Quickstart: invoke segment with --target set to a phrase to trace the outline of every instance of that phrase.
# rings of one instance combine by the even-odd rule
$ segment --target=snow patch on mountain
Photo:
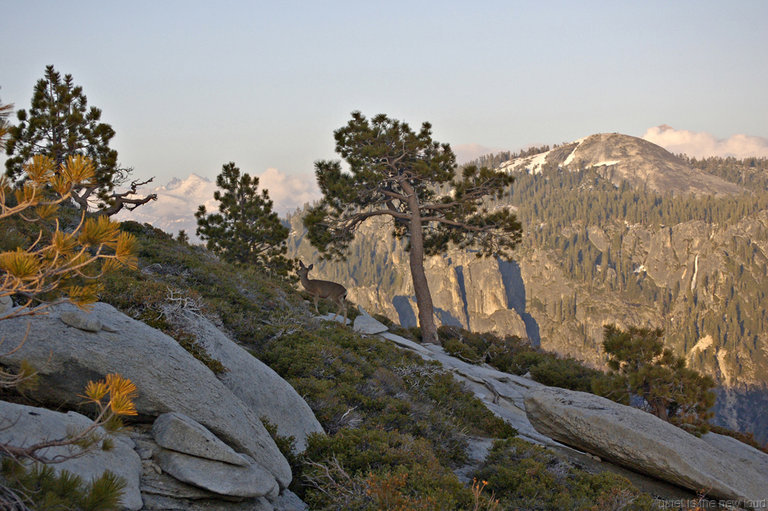
[[[513,171],[519,171],[524,170],[529,173],[536,174],[541,172],[547,158],[551,151],[547,151],[538,154],[521,158],[510,160],[501,164],[500,169],[508,172]]]

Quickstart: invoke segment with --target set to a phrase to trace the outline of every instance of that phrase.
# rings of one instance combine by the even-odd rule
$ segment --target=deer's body
[[[305,266],[303,262],[299,260],[299,267],[297,271],[302,285],[309,294],[313,296],[314,304],[317,313],[318,311],[318,298],[328,299],[338,304],[339,308],[334,316],[334,321],[343,308],[345,323],[347,318],[347,311],[345,299],[347,292],[345,287],[337,283],[329,281],[312,279],[308,279],[308,272],[312,269],[314,265]]]

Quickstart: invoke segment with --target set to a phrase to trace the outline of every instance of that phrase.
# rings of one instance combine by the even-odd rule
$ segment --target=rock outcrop
[[[265,418],[276,427],[279,436],[294,437],[296,450],[303,452],[306,448],[306,439],[309,434],[314,433],[324,434],[323,429],[309,406],[293,387],[284,380],[273,370],[231,340],[203,316],[187,311],[167,314],[169,318],[194,335],[198,344],[213,358],[220,361],[228,370],[216,377],[259,418]]]
[[[143,505],[140,488],[141,461],[134,449],[133,442],[126,436],[109,434],[100,427],[94,433],[101,439],[109,438],[112,445],[110,449],[103,449],[97,444],[80,456],[49,465],[57,472],[66,471],[79,476],[86,482],[99,478],[107,470],[122,478],[126,483],[121,502],[124,509],[135,510],[141,509]],[[21,447],[27,447],[45,441],[61,439],[85,430],[93,426],[93,421],[82,415],[75,412],[62,413],[37,407],[28,406],[0,401],[0,443]],[[70,445],[46,448],[36,453],[48,459],[66,458],[83,452],[79,447]]]
[[[709,433],[700,439],[643,411],[621,405],[594,395],[546,386],[526,378],[502,372],[487,366],[471,364],[450,356],[438,345],[420,344],[387,332],[379,336],[418,354],[426,360],[438,361],[481,400],[487,408],[517,429],[520,438],[552,449],[581,466],[588,466],[591,472],[611,471],[631,480],[635,485],[660,497],[678,500],[693,499],[697,491],[711,489],[709,494],[744,503],[768,498],[765,482],[768,478],[768,455],[731,438]],[[574,419],[582,429],[567,435],[571,425],[570,414],[585,416],[581,421]],[[634,421],[639,429],[635,431],[627,426]],[[640,444],[630,450],[633,441]]]
[[[139,395],[135,402],[140,418],[147,420],[167,412],[180,412],[200,423],[237,451],[248,455],[273,476],[282,489],[292,481],[290,467],[255,413],[218,380],[211,371],[185,351],[174,339],[121,313],[108,304],[96,303],[90,313],[84,313],[68,303],[50,309],[47,315],[30,318],[17,318],[0,322],[0,337],[13,346],[20,344],[30,323],[28,335],[22,346],[14,352],[0,356],[0,364],[17,366],[25,359],[39,371],[40,385],[32,394],[36,399],[55,405],[77,406],[83,400],[79,397],[89,380],[98,380],[110,373],[119,373],[137,385]],[[97,320],[103,327],[96,332],[71,326],[72,318],[62,321],[61,313],[74,313],[84,316],[83,320],[92,326]],[[250,390],[256,393],[262,390],[257,387]]]
[[[166,472],[178,480],[210,491],[220,495],[238,497],[259,497],[267,495],[277,496],[279,491],[278,485],[268,472],[255,463],[245,466],[233,465],[169,450],[162,449],[157,455],[156,460],[159,466]]]
[[[360,308],[361,314],[355,318],[353,325],[354,331],[366,335],[372,335],[382,333],[388,331],[388,327],[383,324],[368,314],[364,309]]]
[[[539,432],[562,443],[611,461],[632,470],[665,480],[694,491],[706,489],[711,496],[739,501],[759,501],[768,498],[768,473],[759,469],[757,462],[746,464],[729,452],[690,434],[648,413],[591,394],[555,388],[545,388],[530,394],[525,399],[526,412],[531,422]],[[768,455],[762,455],[761,459],[768,459]]]
[[[171,412],[159,416],[155,421],[152,428],[153,437],[159,446],[171,450],[206,459],[243,467],[248,466],[249,462],[204,427],[183,414]]]

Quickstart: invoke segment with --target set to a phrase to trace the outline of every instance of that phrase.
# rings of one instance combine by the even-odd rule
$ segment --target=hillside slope
[[[514,261],[477,260],[473,255],[454,251],[425,261],[439,322],[472,329],[527,337],[544,348],[600,366],[603,324],[664,327],[668,344],[687,358],[691,366],[714,376],[721,386],[716,421],[754,434],[763,441],[768,440],[768,420],[760,411],[768,406],[768,316],[764,307],[768,285],[768,190],[765,186],[766,160],[707,162],[705,171],[696,169],[692,163],[641,139],[614,134],[593,136],[501,165],[518,175],[506,204],[515,207],[526,233]],[[385,226],[369,224],[361,231],[349,251],[347,263],[321,264],[314,277],[337,280],[349,288],[351,299],[406,326],[415,326],[416,310],[403,244],[387,236]],[[318,256],[305,239],[299,214],[292,216],[290,254],[318,264]]]

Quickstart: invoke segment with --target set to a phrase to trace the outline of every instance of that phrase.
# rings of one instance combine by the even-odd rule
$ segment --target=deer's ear
[[[314,265],[315,264],[310,264],[309,267],[307,267],[308,270],[312,270],[312,269]]]
[[[303,269],[304,268],[306,268],[303,262],[304,261],[299,260],[299,267]]]

